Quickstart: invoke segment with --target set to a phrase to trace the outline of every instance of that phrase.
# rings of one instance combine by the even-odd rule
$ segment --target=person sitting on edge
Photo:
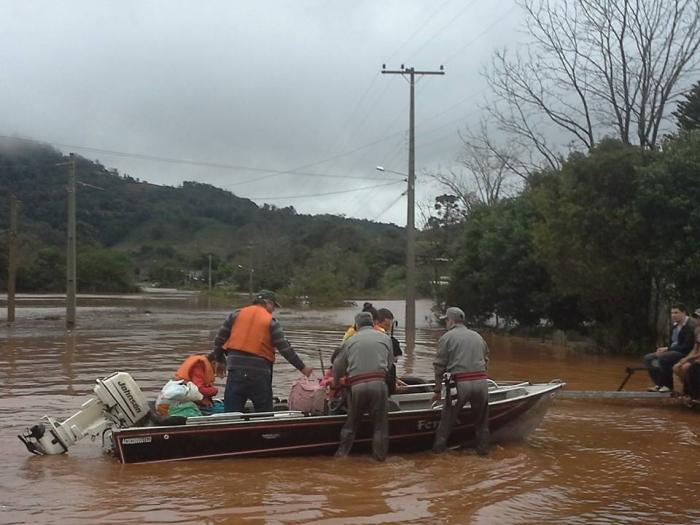
[[[396,369],[395,365],[399,356],[403,355],[399,341],[393,336],[392,329],[394,325],[394,316],[392,312],[385,308],[375,309],[371,303],[367,302],[363,305],[363,312],[372,312],[374,328],[390,336],[392,345],[393,359],[393,363],[390,372],[390,378],[388,378],[389,391],[390,395],[401,389],[405,389],[406,385],[400,381],[396,381]],[[356,333],[356,328],[353,324],[346,332],[343,338],[343,342]],[[342,347],[338,347],[334,352],[331,359],[332,364],[335,358]],[[329,369],[325,379],[329,379],[333,372]]]
[[[375,327],[380,329],[390,336],[392,343],[392,349],[394,358],[394,362],[396,362],[398,357],[403,355],[399,341],[393,336],[392,329],[394,325],[394,316],[392,312],[384,307],[377,310],[377,319],[375,325]]]
[[[347,419],[340,432],[340,443],[335,457],[347,457],[352,447],[358,427],[364,413],[368,413],[373,425],[372,444],[372,455],[377,460],[384,461],[388,448],[388,391],[386,381],[389,366],[393,359],[390,339],[387,335],[373,328],[373,319],[370,312],[359,312],[355,318],[357,333],[344,343],[333,364],[333,387],[338,385],[342,376],[347,376],[347,382],[350,387],[350,398]]]
[[[393,361],[390,367],[389,375],[387,383],[389,387],[389,395],[393,395],[397,392],[405,391],[406,387],[405,383],[397,378],[396,364],[399,356],[403,355],[399,341],[393,336],[394,316],[392,312],[384,307],[377,310],[377,320],[375,327],[389,335],[392,343]]]
[[[214,386],[216,377],[224,378],[226,369],[224,360],[217,361],[215,354],[212,352],[205,356],[197,354],[187,357],[178,369],[175,374],[176,379],[194,383],[204,398],[196,404],[201,408],[210,408],[213,404],[213,399],[218,393],[218,388]]]
[[[687,393],[686,388],[685,388],[688,371],[694,362],[700,362],[700,325],[698,321],[700,318],[700,307],[693,312],[692,317],[695,321],[694,335],[695,339],[695,343],[693,348],[686,357],[681,358],[673,367],[673,372],[681,381],[684,386],[684,392]]]
[[[362,312],[369,312],[372,316],[374,325],[376,324],[378,319],[378,313],[376,309],[370,302],[364,302]],[[355,324],[352,324],[346,331],[343,337],[342,342],[344,343],[348,338],[352,336],[357,332],[357,328]]]
[[[488,454],[489,427],[488,416],[488,383],[486,373],[489,349],[483,338],[476,332],[464,326],[465,314],[460,308],[450,307],[440,319],[446,321],[447,332],[439,339],[437,352],[434,362],[435,383],[433,401],[440,401],[444,374],[448,373],[456,384],[457,394],[457,402],[453,405],[447,402],[443,403],[440,422],[436,432],[433,447],[433,452],[445,452],[454,423],[466,402],[470,402],[472,418],[473,418],[477,453],[483,456]]]
[[[649,353],[644,356],[644,363],[654,384],[648,390],[654,392],[671,392],[673,388],[673,366],[690,352],[695,344],[694,323],[687,315],[687,309],[681,304],[673,304],[671,310],[672,326],[668,346],[657,348],[655,352]]]
[[[224,400],[225,412],[242,412],[247,400],[251,399],[255,412],[270,412],[273,408],[272,380],[275,357],[275,349],[291,364],[306,376],[310,376],[313,369],[305,365],[287,340],[280,324],[271,314],[279,306],[272,291],[261,290],[256,296],[252,304],[237,310],[230,314],[220,329],[214,343],[214,353],[218,361],[225,353],[228,371]]]

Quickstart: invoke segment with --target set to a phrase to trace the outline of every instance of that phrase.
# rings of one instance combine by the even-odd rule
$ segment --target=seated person
[[[700,324],[697,322],[700,317],[700,308],[695,310],[692,316],[696,323],[694,334],[695,334],[695,344],[692,351],[687,356],[680,359],[673,367],[673,372],[681,381],[685,386],[686,382],[686,377],[689,370],[693,363],[700,362]]]
[[[205,413],[211,413],[211,409],[214,405],[213,398],[218,392],[218,388],[214,386],[216,377],[224,377],[226,369],[226,363],[216,361],[214,352],[207,355],[202,355],[198,354],[187,357],[175,373],[175,379],[187,383],[191,382],[196,386],[203,399],[195,401],[199,410]],[[162,415],[170,413],[173,406],[167,399],[161,399],[161,403],[157,403],[157,412]]]
[[[377,321],[374,328],[384,331],[391,339],[393,358],[393,363],[390,364],[390,369],[388,375],[389,396],[397,392],[401,392],[406,390],[406,384],[397,378],[396,365],[399,356],[403,355],[399,341],[393,336],[394,318],[393,313],[389,310],[385,308],[380,308],[377,312]]]
[[[372,314],[372,317],[375,324],[376,325],[378,318],[378,313],[376,309],[370,302],[364,302],[362,312],[368,312]],[[343,337],[342,341],[343,343],[350,337],[356,333],[357,327],[353,323],[346,331]]]
[[[687,315],[687,310],[682,304],[674,304],[671,308],[672,327],[668,346],[657,348],[655,352],[645,355],[644,361],[654,385],[647,390],[658,392],[671,392],[673,388],[673,366],[680,360],[689,354],[695,344],[694,323]]]

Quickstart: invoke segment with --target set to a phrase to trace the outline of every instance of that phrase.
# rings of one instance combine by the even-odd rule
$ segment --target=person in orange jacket
[[[252,304],[234,311],[228,316],[215,339],[213,352],[217,359],[226,358],[228,373],[224,399],[224,411],[229,412],[242,412],[248,399],[252,402],[255,412],[271,412],[273,408],[272,375],[276,352],[280,353],[287,361],[308,378],[314,369],[305,364],[289,343],[280,324],[273,316],[275,309],[279,307],[273,292],[262,289],[256,296]]]
[[[214,386],[216,377],[224,377],[226,369],[225,361],[217,361],[214,351],[207,355],[201,355],[199,354],[188,356],[178,369],[175,374],[176,379],[194,383],[198,388],[204,399],[197,403],[203,407],[211,407],[213,403],[213,398],[218,394],[218,388]]]

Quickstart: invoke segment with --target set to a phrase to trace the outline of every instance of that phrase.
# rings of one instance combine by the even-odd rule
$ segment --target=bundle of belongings
[[[289,396],[289,410],[296,410],[315,415],[321,415],[327,413],[326,402],[326,391],[325,384],[316,379],[303,376],[293,382]]]
[[[203,396],[196,385],[190,381],[176,379],[174,380],[169,380],[163,388],[156,399],[155,408],[157,414],[165,416],[180,416],[189,417],[202,415],[199,407],[196,403],[203,400]]]

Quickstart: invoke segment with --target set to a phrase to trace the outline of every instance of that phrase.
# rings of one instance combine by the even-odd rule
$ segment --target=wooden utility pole
[[[439,71],[417,71],[413,68],[406,68],[402,65],[400,70],[386,70],[384,65],[381,74],[399,74],[409,79],[410,89],[409,134],[409,145],[407,205],[406,246],[406,338],[405,345],[408,352],[413,351],[415,344],[415,302],[416,298],[415,259],[415,128],[414,98],[415,94],[415,75],[444,75],[443,67],[441,66]]]
[[[76,169],[75,156],[71,152],[68,164],[70,168],[67,190],[68,199],[67,254],[66,299],[66,327],[70,329],[75,326],[76,318]]]
[[[14,194],[10,196],[10,226],[8,234],[8,279],[7,290],[8,294],[7,303],[7,322],[12,324],[15,320],[15,303],[16,281],[17,257],[17,243],[18,202]]]

